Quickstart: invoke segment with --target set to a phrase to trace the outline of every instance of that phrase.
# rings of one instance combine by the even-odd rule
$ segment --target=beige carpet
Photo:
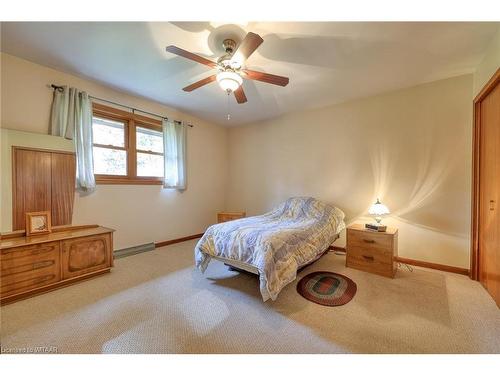
[[[285,288],[276,302],[263,303],[258,292],[258,279],[250,275],[231,272],[219,262],[212,262],[204,276],[193,267],[194,240],[117,260],[111,274],[4,307],[1,311],[1,344],[4,351],[15,348],[54,347],[61,353],[500,353],[500,310],[480,285],[464,276],[416,268],[413,273],[401,268],[394,280],[344,268],[344,257],[330,253],[302,271],[299,277],[315,270],[327,270],[347,275],[357,283],[358,292],[352,301],[341,307],[324,307],[305,300],[295,290],[296,282]]]

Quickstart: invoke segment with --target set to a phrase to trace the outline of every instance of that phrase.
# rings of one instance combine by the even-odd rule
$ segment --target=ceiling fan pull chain
[[[230,104],[230,100],[229,99],[231,92],[230,90],[227,90],[227,121],[230,121],[231,118],[230,113],[230,107],[229,109]]]

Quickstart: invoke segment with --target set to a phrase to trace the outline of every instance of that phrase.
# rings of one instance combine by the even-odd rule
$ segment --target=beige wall
[[[500,29],[490,43],[486,53],[484,57],[474,73],[474,96],[478,94],[482,88],[496,71],[496,70],[500,68]]]
[[[47,84],[71,85],[87,91],[92,95],[104,98],[193,123],[196,127],[188,129],[188,189],[184,192],[165,190],[158,186],[129,186],[99,185],[96,192],[88,196],[76,195],[73,224],[96,223],[117,229],[115,236],[115,249],[122,248],[159,240],[171,239],[202,232],[207,226],[215,221],[216,212],[223,209],[228,166],[227,161],[227,130],[162,105],[117,91],[94,82],[61,72],[8,55],[1,54],[1,128],[14,130],[18,132],[1,131],[2,182],[1,231],[11,230],[11,198],[10,166],[8,157],[10,146],[14,144],[52,148],[67,147],[63,145],[64,141],[47,135],[52,93]]]
[[[12,160],[12,146],[19,146],[48,149],[53,150],[74,151],[73,142],[61,137],[57,137],[2,128],[0,131],[0,145],[1,149],[0,158],[0,165],[2,173],[0,175],[1,200],[0,209],[0,232],[10,231],[12,227],[12,171],[11,166]]]
[[[157,186],[125,186],[99,185],[96,193],[83,197],[77,195],[75,201],[74,224],[95,223],[117,228],[115,248],[121,248],[158,240],[174,238],[201,232],[215,220],[215,213],[220,209],[245,210],[250,214],[262,213],[289,196],[312,195],[335,204],[346,212],[348,221],[368,221],[364,213],[378,195],[394,214],[386,221],[400,229],[400,256],[463,267],[468,267],[469,252],[471,107],[473,84],[472,75],[458,77],[329,107],[286,115],[276,119],[228,130],[178,112],[171,108],[117,91],[97,83],[2,54],[1,127],[9,129],[1,132],[2,182],[1,231],[10,230],[11,218],[9,148],[14,144],[52,148],[65,148],[64,140],[46,135],[52,94],[46,85],[50,83],[73,85],[101,97],[193,122],[196,126],[188,131],[188,169],[189,189],[183,193],[162,189]],[[474,76],[474,86],[487,69],[491,63],[486,63]]]
[[[472,75],[466,75],[321,109],[289,114],[276,119],[229,130],[229,156],[230,160],[229,185],[226,207],[231,210],[244,210],[251,214],[261,214],[289,196],[310,195],[335,204],[345,212],[349,222],[370,220],[363,217],[377,196],[394,212],[386,222],[399,228],[400,256],[468,268],[469,258]]]

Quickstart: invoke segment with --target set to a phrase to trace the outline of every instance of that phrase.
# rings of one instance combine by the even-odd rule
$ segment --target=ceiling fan
[[[259,47],[263,40],[258,34],[249,32],[242,41],[236,48],[236,42],[232,39],[225,39],[222,44],[226,53],[215,62],[172,45],[166,47],[166,51],[219,70],[217,73],[196,82],[183,88],[184,91],[190,92],[205,85],[214,81],[218,82],[220,87],[229,94],[234,93],[237,103],[242,104],[248,101],[242,87],[243,78],[247,79],[254,80],[281,86],[286,86],[289,82],[289,78],[281,76],[246,69],[243,65],[250,55]]]

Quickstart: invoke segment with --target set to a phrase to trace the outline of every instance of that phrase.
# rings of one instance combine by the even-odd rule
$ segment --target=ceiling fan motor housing
[[[234,40],[230,39],[225,39],[223,42],[223,46],[226,53],[232,54],[234,51],[236,47],[236,43]]]

